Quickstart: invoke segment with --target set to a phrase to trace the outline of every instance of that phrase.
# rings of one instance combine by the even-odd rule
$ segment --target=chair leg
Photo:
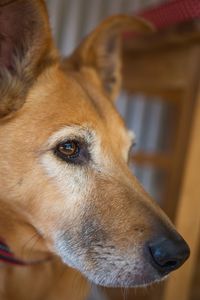
[[[195,109],[191,134],[190,144],[186,160],[186,166],[183,179],[183,183],[178,206],[176,222],[176,226],[179,231],[184,237],[190,245],[191,253],[190,259],[185,264],[183,267],[170,277],[166,285],[164,296],[164,300],[178,300],[176,299],[186,300],[190,300],[190,292],[191,284],[195,270],[197,260],[200,232],[200,89],[199,91]]]

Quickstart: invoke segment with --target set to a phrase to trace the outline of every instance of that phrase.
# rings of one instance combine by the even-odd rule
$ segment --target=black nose
[[[180,236],[176,236],[176,238],[171,239],[163,237],[160,237],[153,241],[149,243],[149,248],[151,256],[152,263],[157,270],[164,275],[180,267],[186,260],[189,256],[190,252],[190,250],[186,242]]]

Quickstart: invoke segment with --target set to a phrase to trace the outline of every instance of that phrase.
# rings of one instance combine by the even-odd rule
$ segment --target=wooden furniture
[[[190,294],[190,290],[192,287],[192,281],[195,270],[199,268],[199,262],[197,262],[200,231],[200,177],[199,173],[200,161],[200,89],[199,89],[196,96],[197,97],[196,102],[191,131],[191,135],[189,141],[188,153],[186,158],[185,171],[183,177],[183,182],[180,195],[177,212],[176,223],[178,229],[187,240],[191,248],[191,258],[185,265],[172,276],[168,282],[165,293],[164,300],[175,299],[187,300],[191,299]]]
[[[163,192],[161,205],[168,215],[176,224],[177,228],[191,246],[191,256],[184,266],[170,276],[164,287],[152,289],[145,295],[133,290],[126,294],[126,300],[137,300],[141,299],[156,300],[200,300],[200,272],[196,272],[200,267],[200,177],[199,173],[200,167],[200,2],[195,0],[172,0],[138,14],[152,22],[158,30],[149,36],[125,35],[123,56],[124,62],[123,74],[124,82],[124,88],[128,93],[133,95],[139,93],[149,96],[149,102],[155,96],[160,98],[164,105],[169,104],[171,112],[171,118],[166,125],[166,132],[171,146],[166,151],[151,153],[143,151],[138,153],[131,159],[139,166],[150,166],[165,173],[165,187]],[[121,292],[112,290],[110,299],[121,300],[125,298]]]
[[[135,162],[139,164],[149,164],[156,168],[162,168],[166,173],[168,179],[165,184],[165,189],[163,207],[169,216],[175,221],[178,229],[189,243],[191,248],[191,258],[180,271],[175,272],[166,285],[163,298],[165,300],[189,300],[191,284],[197,264],[197,260],[198,246],[200,234],[200,176],[199,174],[200,166],[200,56],[200,22],[196,20],[191,22],[182,24],[169,29],[163,30],[145,37],[125,40],[124,55],[124,89],[132,94],[141,92],[147,95],[156,95],[172,104],[172,110],[176,112],[174,119],[174,128],[170,128],[172,137],[171,142],[171,147],[169,153],[156,153],[149,155],[146,153],[138,153],[135,157]],[[138,299],[133,296],[127,299]]]

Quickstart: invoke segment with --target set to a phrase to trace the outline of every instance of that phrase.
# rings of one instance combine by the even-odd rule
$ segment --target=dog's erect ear
[[[64,60],[64,65],[65,69],[71,69],[79,71],[84,67],[93,68],[97,73],[102,87],[107,96],[111,99],[115,99],[120,89],[121,77],[121,38],[122,32],[127,31],[134,31],[138,33],[143,33],[148,32],[153,30],[149,23],[139,18],[129,16],[121,15],[117,16],[111,17],[106,20],[84,40],[77,50],[69,57]]]
[[[10,112],[18,110],[23,104],[28,90],[42,70],[48,65],[52,63],[55,58],[54,49],[52,42],[46,9],[43,0],[0,0],[0,117],[7,116]]]

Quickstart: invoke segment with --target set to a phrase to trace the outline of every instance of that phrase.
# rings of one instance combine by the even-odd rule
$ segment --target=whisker
[[[33,247],[31,247],[31,251],[33,251],[34,246],[35,246],[39,239],[38,235],[36,233],[34,234],[26,241],[22,247],[21,254],[23,258],[25,256],[25,252],[32,241],[34,243],[30,245]]]

